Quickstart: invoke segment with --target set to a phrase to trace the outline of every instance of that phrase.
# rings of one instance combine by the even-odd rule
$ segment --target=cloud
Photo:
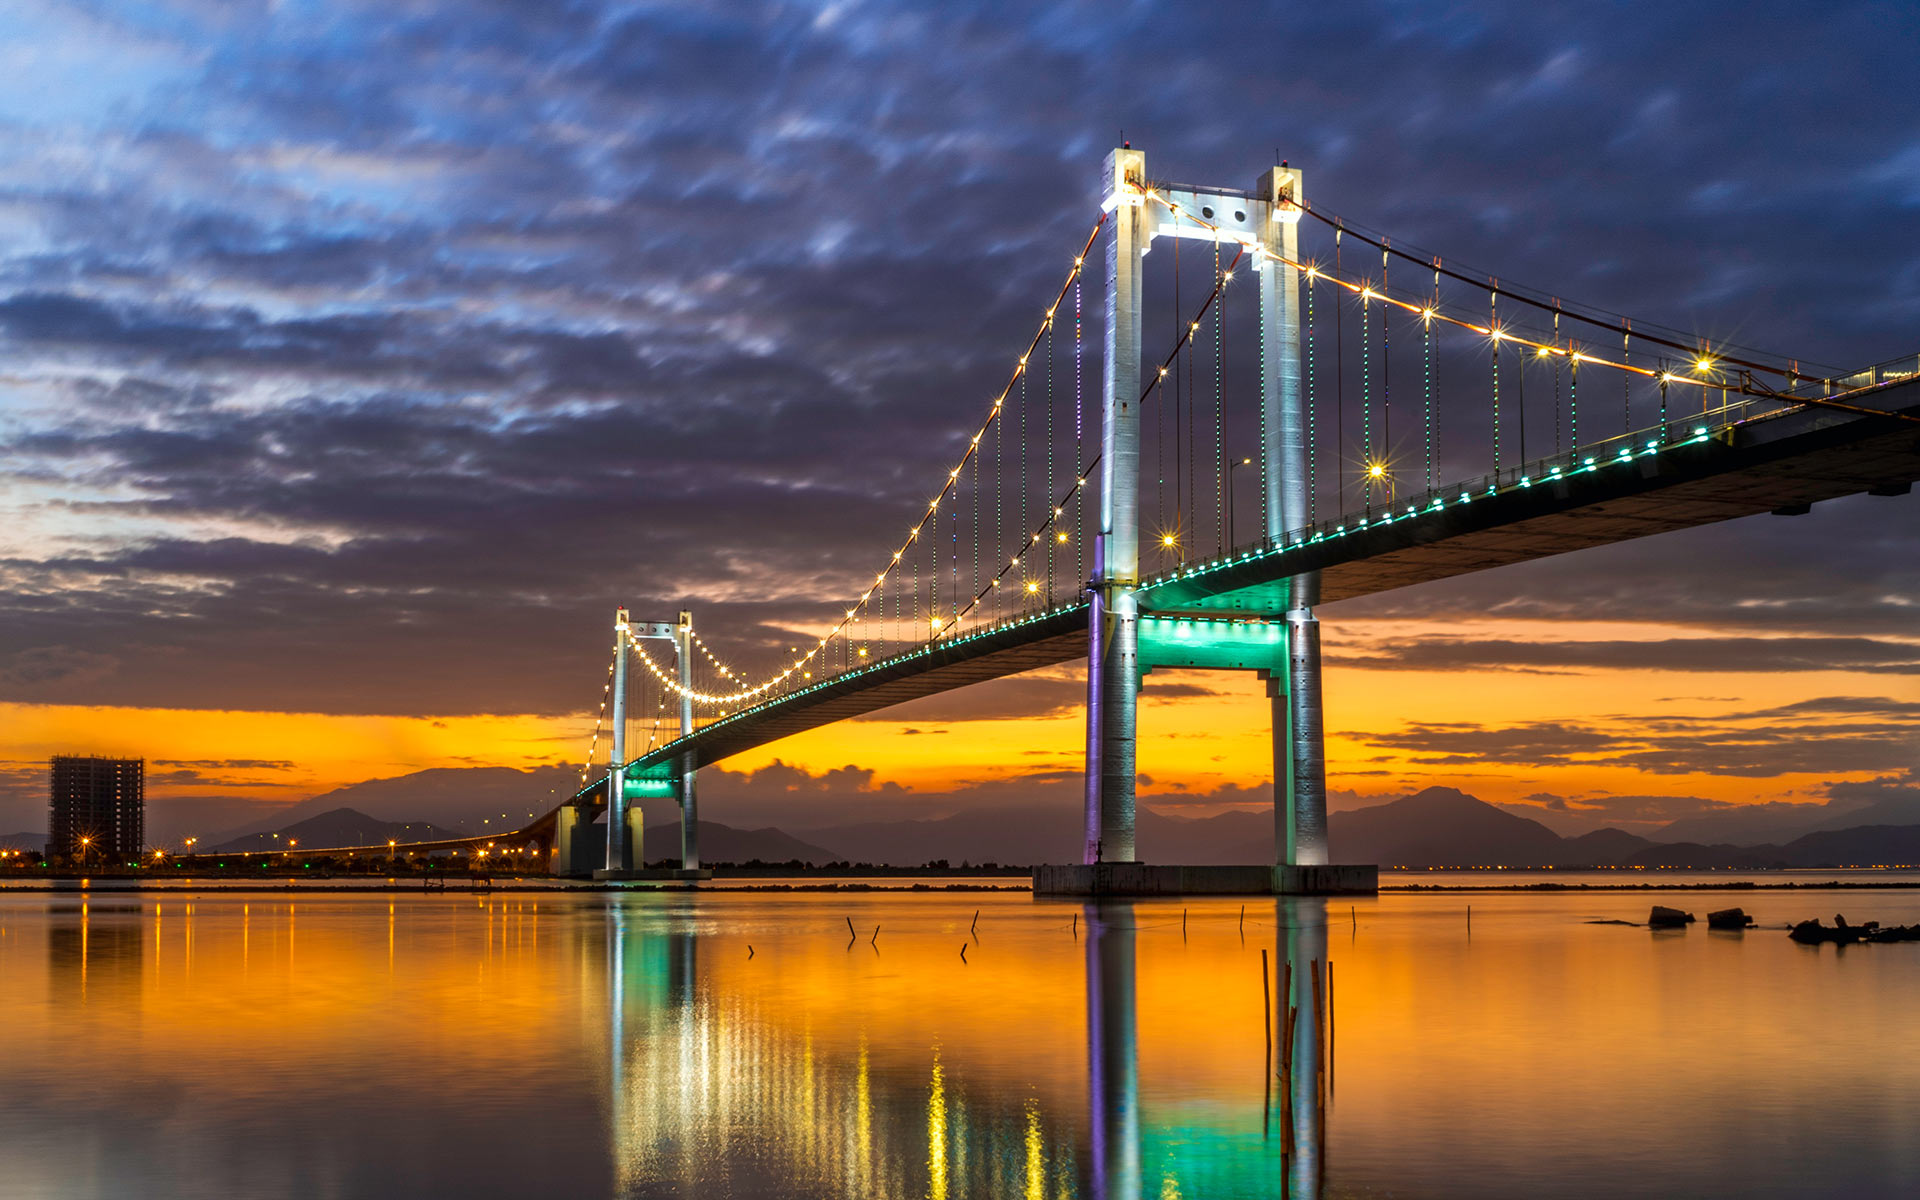
[[[1426,636],[1380,640],[1361,652],[1330,652],[1326,661],[1349,667],[1384,670],[1483,670],[1558,671],[1624,670],[1732,673],[1767,673],[1839,671],[1902,675],[1920,674],[1920,644],[1867,638],[1798,637],[1704,637],[1596,641],[1473,639]]]
[[[9,365],[0,387],[0,697],[50,704],[121,704],[348,713],[579,713],[596,703],[611,607],[667,616],[688,605],[728,658],[755,675],[819,634],[897,544],[999,388],[1095,215],[1094,172],[1121,124],[1165,176],[1246,184],[1276,149],[1307,167],[1318,204],[1498,273],[1706,337],[1849,364],[1905,351],[1916,313],[1913,256],[1891,251],[1910,221],[1913,136],[1895,83],[1914,31],[1885,12],[1759,9],[1730,29],[1716,13],[1672,5],[1625,26],[1598,8],[1520,5],[1481,14],[1405,5],[1369,20],[1320,6],[1182,14],[875,4],[816,12],[771,3],[627,12],[596,5],[329,4],[286,11],[191,3],[152,13],[122,1],[32,9],[33,53],[0,91],[0,333]],[[1418,638],[1329,659],[1375,669],[1849,671],[1895,682],[1911,677],[1920,541],[1910,498],[1835,502],[1796,522],[1759,518],[1330,607],[1329,622],[1395,614],[1441,623],[1461,614],[1696,626],[1704,637],[1552,643]],[[1455,761],[1598,762],[1602,743],[1669,768],[1688,750],[1673,734],[1635,742],[1614,725],[1410,731],[1403,750]],[[1042,675],[885,713],[920,729],[1077,709],[1081,684]],[[873,630],[874,646],[898,646],[977,581],[951,525]],[[1442,350],[1436,468],[1449,478],[1486,469],[1478,360]],[[1055,486],[1098,437],[1068,438],[1100,376],[1096,351],[1024,412],[1056,423]],[[1814,761],[1889,762],[1891,729],[1807,750]],[[990,453],[977,460],[1001,497],[1049,465]],[[1788,748],[1706,741],[1705,760],[1780,766]],[[1613,429],[1614,402],[1582,387],[1582,429]],[[1230,300],[1229,345],[1249,348],[1249,306]],[[1153,681],[1148,700],[1190,697],[1199,684]],[[1098,344],[1098,283],[1083,297],[1088,345]],[[1776,236],[1817,204],[1823,218],[1789,244]],[[1055,589],[1075,587],[1087,564],[1061,555]],[[1025,536],[1011,502],[995,513],[1001,540]],[[1274,46],[1300,47],[1300,71],[1274,72]],[[1805,711],[1807,723],[1900,715]],[[1835,201],[1830,180],[1866,181]]]
[[[1746,779],[1802,774],[1842,774],[1905,769],[1911,764],[1916,737],[1920,737],[1920,712],[1903,702],[1827,696],[1755,712],[1714,715],[1620,715],[1588,721],[1540,721],[1495,725],[1473,722],[1412,722],[1401,729],[1358,734],[1363,744],[1403,754],[1419,767],[1471,767],[1492,764],[1520,767],[1627,767],[1656,776],[1701,774]]]
[[[60,684],[77,687],[96,684],[112,676],[119,666],[119,659],[113,655],[77,649],[62,645],[29,647],[13,652],[0,667],[0,685],[31,688],[49,684]]]
[[[158,766],[169,766],[194,769],[253,770],[283,771],[295,769],[297,764],[289,760],[238,759],[185,760],[163,759],[152,759],[152,764]]]

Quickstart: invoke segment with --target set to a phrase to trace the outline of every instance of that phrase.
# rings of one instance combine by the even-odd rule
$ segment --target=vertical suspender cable
[[[1019,600],[1024,612],[1026,591],[1023,584],[1032,565],[1025,561],[1028,556],[1028,546],[1021,538],[1023,533],[1030,528],[1028,517],[1028,494],[1029,490],[1028,469],[1028,372],[1022,364],[1019,412],[1020,483],[1020,523],[1015,532],[1015,539],[1018,544],[1015,554],[1021,560],[1019,577],[1023,585],[1019,595]]]
[[[1315,300],[1317,288],[1317,273],[1309,273],[1307,280],[1307,327],[1306,342],[1307,394],[1307,446],[1309,525],[1317,522],[1317,417],[1318,399],[1315,369]]]
[[[1556,354],[1553,359],[1554,369],[1553,373],[1555,453],[1557,458],[1562,451],[1561,412],[1561,383],[1560,357]],[[1558,299],[1556,298],[1553,319],[1552,343],[1556,351],[1560,349],[1560,341]]]
[[[1003,519],[1004,503],[1004,420],[996,419],[994,423],[995,497],[995,570],[999,570],[1007,558]],[[1002,618],[1000,593],[996,587],[994,598],[994,614],[996,622]]]
[[[1361,294],[1361,363],[1363,467],[1363,492],[1364,506],[1370,511],[1373,499],[1373,465],[1376,460],[1371,435],[1371,384],[1370,289],[1363,287]]]
[[[1390,464],[1393,451],[1390,426],[1390,316],[1392,308],[1383,300],[1388,293],[1388,255],[1383,238],[1382,261],[1382,290],[1383,302],[1380,326],[1382,347],[1381,371],[1383,403],[1382,441],[1378,462]],[[1384,497],[1390,508],[1395,492],[1395,476],[1390,468],[1385,470],[1382,485]]]
[[[1630,435],[1632,431],[1631,404],[1631,382],[1633,377],[1631,371],[1623,371],[1623,435]],[[1622,362],[1623,366],[1628,365],[1630,350],[1630,322],[1623,317],[1623,339]]]
[[[1500,371],[1499,356],[1500,340],[1497,316],[1497,300],[1498,294],[1497,289],[1490,290],[1490,312],[1489,327],[1492,344],[1492,382],[1493,454],[1494,481],[1497,488],[1499,481],[1501,451]]]
[[[1197,542],[1198,518],[1195,507],[1197,454],[1195,444],[1195,411],[1199,401],[1194,377],[1197,371],[1199,323],[1195,321],[1186,356],[1188,378],[1185,391],[1186,401],[1186,446],[1184,503],[1182,507],[1182,518],[1176,525],[1182,536],[1178,548],[1181,561],[1185,560],[1190,544]],[[1217,292],[1219,283],[1217,269],[1214,286]]]
[[[1423,416],[1425,457],[1424,468],[1426,490],[1430,493],[1437,487],[1433,422],[1433,394],[1432,317],[1428,314],[1423,321]],[[1429,313],[1439,310],[1439,272],[1436,258],[1432,299],[1428,307]]]
[[[1160,403],[1156,405],[1156,519],[1158,530],[1163,535],[1167,528],[1165,498],[1165,446],[1168,399],[1169,392],[1166,384],[1167,370],[1162,366],[1159,381]],[[1180,239],[1174,239],[1173,324],[1176,350],[1180,349]],[[1177,358],[1173,365],[1172,403],[1175,408],[1175,428],[1178,429],[1178,390],[1181,377]],[[1156,540],[1156,545],[1163,561],[1165,556],[1164,546]]]
[[[1517,427],[1517,466],[1521,476],[1525,477],[1527,465],[1525,379],[1525,371],[1529,357],[1523,348],[1517,355],[1518,364],[1517,377],[1515,388],[1518,418]]]
[[[1344,516],[1345,494],[1344,486],[1345,464],[1348,448],[1344,438],[1344,307],[1337,289],[1334,295],[1336,310],[1336,450],[1335,454],[1336,488],[1336,513]],[[1335,279],[1341,278],[1341,245],[1343,228],[1336,226],[1335,236],[1336,258]]]
[[[1221,288],[1215,316],[1214,410],[1215,514],[1217,552],[1224,553],[1227,545],[1223,511],[1224,491],[1225,487],[1223,445],[1223,379],[1226,292]],[[1217,231],[1214,241],[1214,260],[1216,288],[1222,283],[1219,257],[1220,241]]]
[[[1054,466],[1054,368],[1055,364],[1054,313],[1050,310],[1046,325],[1047,347],[1046,416],[1045,424],[1046,448],[1046,483],[1045,500],[1050,512],[1055,500],[1054,481],[1055,477]],[[1048,526],[1046,559],[1047,575],[1045,594],[1046,603],[1051,607],[1054,597],[1054,578],[1055,560],[1054,549],[1057,539],[1053,534],[1053,526]]]
[[[1569,369],[1569,467],[1577,465],[1579,442],[1577,420],[1577,391],[1580,360],[1575,356],[1571,361]]]

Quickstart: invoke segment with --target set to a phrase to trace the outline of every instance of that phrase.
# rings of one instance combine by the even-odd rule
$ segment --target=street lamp
[[[1251,457],[1244,457],[1236,462],[1229,462],[1227,469],[1227,480],[1228,544],[1230,549],[1235,545],[1234,530],[1234,500],[1233,471],[1240,466],[1251,465]]]

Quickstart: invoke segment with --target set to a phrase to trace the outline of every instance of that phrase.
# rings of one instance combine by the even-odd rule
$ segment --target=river
[[[1333,1197],[1910,1196],[1920,1192],[1920,1025],[1920,944],[1804,948],[1783,936],[1789,919],[1920,922],[1920,890],[1392,893],[1354,901],[1055,903],[1016,892],[238,893],[0,893],[0,1197],[733,1196]],[[1642,919],[1655,900],[1700,912],[1702,923],[1679,933],[1593,922]],[[1739,935],[1707,931],[1705,911],[1737,902],[1765,926]],[[1315,969],[1331,999],[1331,1030],[1313,1029]],[[1289,1000],[1300,1010],[1289,1057],[1284,1022]]]

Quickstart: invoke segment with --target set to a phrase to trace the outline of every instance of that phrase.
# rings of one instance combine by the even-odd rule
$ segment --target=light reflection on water
[[[0,896],[0,1196],[712,1195],[994,1197],[1913,1195],[1920,1183],[1910,1116],[1920,1098],[1920,1037],[1909,1014],[1920,978],[1920,944],[1809,949],[1787,942],[1778,925],[1840,908],[1851,920],[1920,921],[1920,892],[1396,895],[1342,903],[1236,901],[1067,904],[1008,894],[772,894]],[[1588,921],[1641,918],[1654,899],[1697,910],[1739,902],[1774,929],[1664,934]],[[1336,1023],[1323,1077],[1309,1016],[1295,1028],[1292,1083],[1276,1078],[1287,1002],[1312,1013],[1312,963],[1332,961]]]

